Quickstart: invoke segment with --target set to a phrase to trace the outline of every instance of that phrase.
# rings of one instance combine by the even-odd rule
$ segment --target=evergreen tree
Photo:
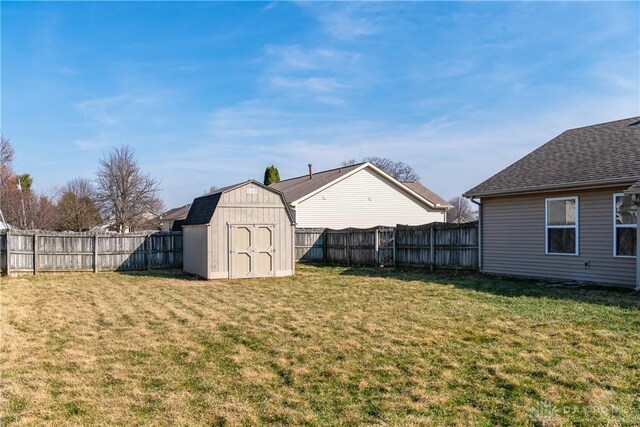
[[[25,174],[19,175],[17,176],[19,184],[20,184],[22,191],[26,192],[30,191],[32,186],[33,180],[30,174],[26,173]]]
[[[273,165],[271,165],[266,168],[264,176],[264,181],[263,181],[265,185],[269,185],[273,183],[278,182],[280,181],[280,177],[278,169]]]

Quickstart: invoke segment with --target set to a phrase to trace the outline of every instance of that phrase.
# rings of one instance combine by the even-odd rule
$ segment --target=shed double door
[[[275,226],[266,224],[230,224],[230,251],[229,255],[230,263],[230,278],[247,278],[275,276],[274,257],[275,249]]]

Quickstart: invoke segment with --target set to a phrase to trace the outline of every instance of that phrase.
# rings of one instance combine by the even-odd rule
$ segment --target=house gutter
[[[472,198],[471,197],[470,201],[478,206],[478,271],[482,272],[482,217],[483,217],[482,213],[482,209],[483,205],[481,199],[477,201]]]
[[[635,291],[640,293],[640,238],[637,238],[636,257],[636,284]],[[640,237],[640,193],[630,194],[634,199],[634,203],[637,208],[637,222],[638,222],[636,230],[638,237]]]
[[[636,279],[637,281],[635,290],[640,293],[640,238],[637,237],[636,240],[637,240],[636,263]],[[637,214],[638,224],[636,230],[637,235],[640,235],[640,195],[636,195],[635,198],[638,211]]]
[[[519,195],[558,191],[568,191],[588,189],[595,189],[606,188],[619,185],[629,185],[637,181],[639,177],[628,177],[603,180],[597,180],[557,184],[551,185],[543,185],[510,189],[489,191],[473,191],[473,189],[462,195],[468,198],[497,196],[510,195]]]

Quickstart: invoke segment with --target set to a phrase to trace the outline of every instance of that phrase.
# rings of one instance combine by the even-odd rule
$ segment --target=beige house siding
[[[408,193],[403,191],[374,172],[365,168],[330,186],[310,197],[299,202],[295,208],[296,223],[298,227],[322,227],[338,229],[350,227],[365,228],[381,225],[386,226],[393,226],[397,224],[416,225],[445,221],[445,210],[429,209]]]
[[[185,272],[205,278],[209,278],[208,260],[209,254],[207,236],[209,225],[194,225],[183,228],[183,268]]]
[[[613,257],[613,193],[622,193],[627,186],[606,189],[547,193],[531,195],[482,198],[482,271],[488,273],[544,278],[594,282],[632,287],[636,285],[636,258]],[[578,256],[566,255],[545,255],[545,197],[579,196],[579,252]],[[586,268],[584,263],[590,263],[590,267]]]

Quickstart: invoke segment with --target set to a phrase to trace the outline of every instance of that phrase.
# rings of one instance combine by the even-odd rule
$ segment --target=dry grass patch
[[[640,425],[640,297],[630,292],[589,289],[567,289],[475,276],[462,277],[428,276],[416,273],[302,266],[295,277],[245,281],[196,281],[177,273],[139,274],[74,274],[0,279],[1,339],[1,424],[33,425],[58,424],[253,425],[257,424],[350,425],[382,423],[393,425],[527,425]]]

